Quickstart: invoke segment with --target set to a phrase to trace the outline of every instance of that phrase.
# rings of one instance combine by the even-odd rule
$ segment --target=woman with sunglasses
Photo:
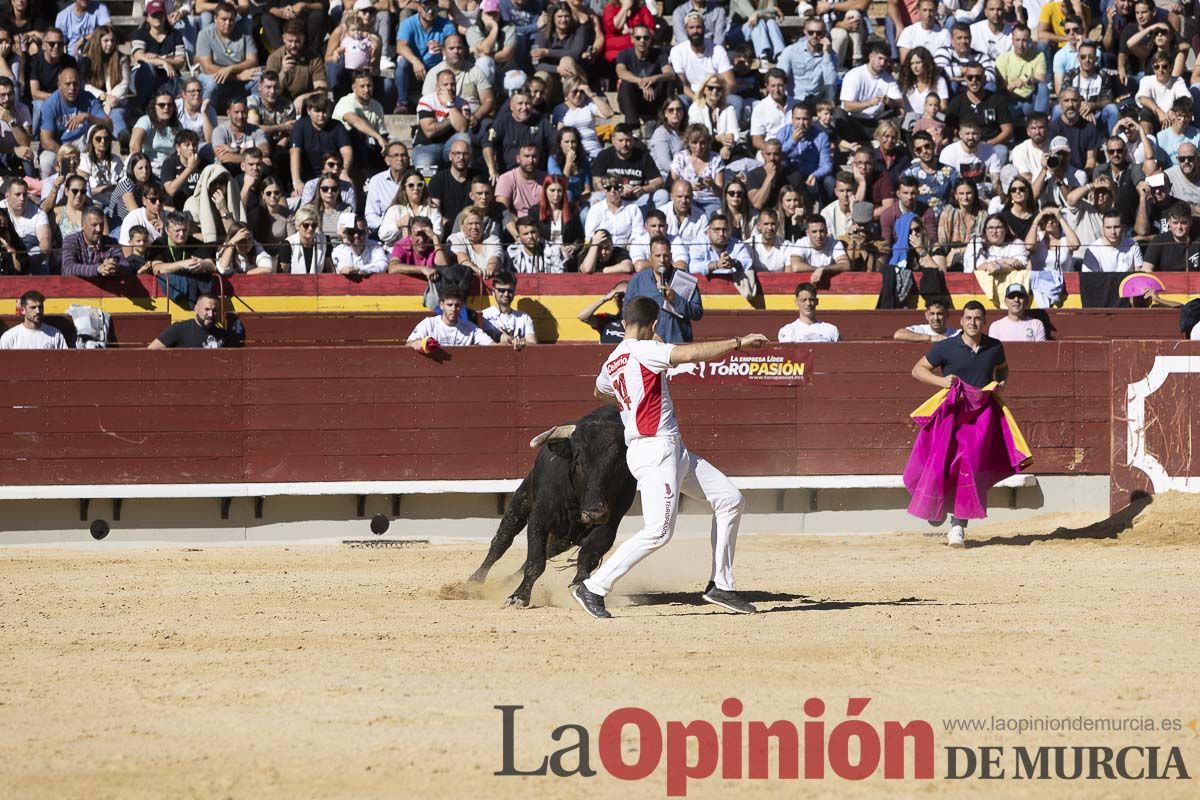
[[[100,100],[105,113],[113,122],[113,134],[120,141],[125,141],[128,136],[128,131],[126,98],[129,93],[130,81],[130,59],[118,49],[121,41],[110,25],[102,25],[97,27],[89,37],[85,46],[80,48],[84,53],[79,62],[79,73],[85,89]]]
[[[728,218],[731,235],[743,241],[748,241],[754,233],[753,210],[749,203],[747,185],[736,177],[724,184],[720,211]]]
[[[982,231],[986,214],[975,185],[972,181],[960,178],[953,184],[950,201],[944,208],[938,218],[938,244],[947,249],[947,257],[952,266],[962,263],[968,242],[975,240]]]
[[[427,217],[433,225],[435,233],[440,237],[443,233],[444,221],[438,208],[431,203],[428,194],[427,184],[418,172],[410,170],[402,175],[391,204],[385,212],[378,230],[378,239],[389,248],[399,239],[409,235],[412,219],[416,217]],[[332,179],[324,178],[321,185],[328,183]]]
[[[1076,270],[1075,265],[1074,251],[1082,245],[1075,229],[1063,218],[1060,208],[1049,207],[1039,212],[1025,238],[1025,244],[1030,253],[1029,263],[1033,273],[1030,286],[1037,308],[1048,308],[1059,305],[1065,297],[1063,273]]]
[[[998,212],[1016,238],[1024,241],[1034,223],[1039,207],[1033,192],[1032,184],[1022,176],[1016,176],[1010,183],[1001,207]],[[994,203],[1000,198],[994,198],[992,202]]]
[[[670,97],[660,110],[657,124],[650,138],[649,149],[650,155],[662,175],[670,174],[671,164],[677,153],[685,150],[684,136],[687,128],[687,113],[683,103],[676,97]]]
[[[728,102],[726,81],[719,75],[712,75],[704,81],[693,103],[688,111],[689,129],[697,125],[701,126],[713,137],[714,147],[719,147],[721,160],[728,162],[732,156],[733,148],[740,134],[736,109]]]
[[[691,124],[686,131],[687,152],[677,153],[672,163],[670,172],[672,180],[684,180],[692,185],[694,194],[693,201],[710,214],[720,209],[724,182],[724,169],[725,163],[721,156],[712,152],[713,138],[707,128],[699,124]]]
[[[79,150],[74,144],[64,144],[60,148],[55,158],[53,172],[43,183],[41,190],[42,197],[40,207],[48,216],[52,215],[53,210],[64,198],[67,179],[71,176],[77,174],[81,161],[81,155]]]
[[[168,21],[162,0],[149,0],[144,7],[145,22],[131,37],[131,62],[133,66],[132,78],[135,108],[142,109],[148,106],[153,92],[159,87],[174,80],[180,71],[186,67],[186,51],[183,36]]]
[[[111,193],[123,173],[123,160],[112,152],[113,134],[104,128],[95,125],[86,136],[86,149],[82,156],[78,170],[79,174],[86,177],[90,195],[94,203],[102,208],[106,208],[111,200]]]
[[[286,272],[290,274],[317,274],[332,271],[332,261],[330,257],[327,239],[321,229],[321,214],[313,205],[299,207],[294,218],[294,232],[289,235],[286,241],[287,246],[284,257],[280,261],[280,266],[287,265]]]
[[[77,174],[69,177],[66,182],[65,202],[57,207],[54,217],[60,241],[80,230],[82,226],[82,210],[90,204],[87,189],[87,179]],[[105,232],[107,232],[107,221],[105,221]]]
[[[338,222],[340,215],[354,207],[346,203],[341,194],[341,186],[337,178],[329,175],[323,175],[318,181],[316,194],[309,206],[317,213],[321,231],[332,244],[340,240],[340,233]],[[397,194],[406,191],[402,182]]]
[[[565,126],[558,129],[554,151],[547,161],[547,175],[565,178],[570,202],[578,205],[586,203],[591,194],[592,176],[591,161],[582,144],[580,133],[575,127]]]
[[[597,120],[606,120],[614,116],[613,109],[602,95],[593,92],[584,81],[569,78],[564,80],[564,102],[555,109],[553,117],[560,129],[573,128],[577,131],[584,151],[588,158],[595,158],[602,149],[596,130]]]
[[[945,271],[947,267],[946,257],[933,249],[932,232],[927,229],[921,216],[912,212],[905,212],[898,217],[894,226],[895,237],[889,264],[899,269],[915,270],[930,269]]]
[[[129,152],[148,156],[151,160],[154,171],[158,175],[164,161],[175,152],[175,134],[179,127],[176,111],[176,104],[173,92],[166,85],[156,89],[146,112],[134,125],[129,142]],[[208,137],[202,141],[211,141],[211,130]]]

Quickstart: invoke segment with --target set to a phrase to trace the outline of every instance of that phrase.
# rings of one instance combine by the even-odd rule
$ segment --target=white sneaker
[[[948,533],[947,542],[948,546],[954,548],[965,548],[965,533],[963,527],[958,525],[953,525]]]

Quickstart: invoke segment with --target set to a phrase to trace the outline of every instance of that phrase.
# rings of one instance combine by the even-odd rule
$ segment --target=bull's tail
[[[526,527],[531,511],[532,501],[530,483],[530,477],[526,476],[512,497],[494,536],[484,561],[469,580],[473,582],[482,582],[493,565],[504,555],[520,532]]]

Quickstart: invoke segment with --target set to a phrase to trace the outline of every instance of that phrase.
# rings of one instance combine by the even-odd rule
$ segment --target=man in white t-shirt
[[[918,47],[924,47],[935,56],[941,49],[949,49],[951,45],[950,33],[938,20],[938,0],[920,0],[917,11],[918,19],[912,24],[904,27],[897,38],[896,42],[901,62],[906,60],[910,51]]]
[[[882,119],[893,115],[902,108],[903,98],[898,85],[890,72],[890,55],[888,45],[882,42],[875,42],[870,46],[867,63],[849,70],[844,77],[840,94],[841,105],[848,116],[838,121],[838,132],[843,138],[862,143],[871,141],[876,123]]]
[[[67,344],[61,332],[51,326],[42,324],[45,297],[35,289],[24,293],[19,300],[18,307],[23,317],[22,323],[9,329],[0,336],[0,350],[34,349],[43,350],[67,349]]]
[[[521,349],[527,345],[538,344],[532,317],[528,314],[512,308],[517,285],[517,278],[515,274],[503,269],[494,276],[492,284],[495,303],[482,311],[482,330],[499,344],[510,344],[516,349]]]
[[[1118,211],[1114,210],[1104,213],[1101,239],[1086,247],[1081,271],[1090,272],[1127,272],[1144,270],[1140,246],[1128,234]]]
[[[903,327],[894,332],[893,339],[897,341],[912,342],[937,342],[957,335],[961,332],[956,328],[948,327],[946,323],[947,311],[947,302],[940,299],[931,299],[926,302],[925,315],[926,322]]]
[[[4,184],[4,198],[10,222],[18,238],[22,240],[31,261],[31,271],[35,274],[44,274],[46,270],[46,257],[52,250],[52,230],[46,214],[28,199],[28,186],[22,177],[11,177]]]
[[[806,219],[806,235],[799,240],[792,252],[787,271],[796,272],[812,271],[811,283],[818,283],[826,271],[837,272],[848,270],[851,266],[844,245],[841,241],[829,236],[826,218],[819,214],[813,214]]]
[[[798,285],[795,291],[795,300],[798,311],[798,319],[782,327],[778,333],[778,342],[783,343],[816,342],[839,342],[840,336],[837,327],[828,323],[818,322],[814,316],[819,302],[816,288],[811,282],[803,282]]]
[[[1026,133],[1028,138],[1011,151],[1010,162],[1015,166],[1022,177],[1033,183],[1045,168],[1045,159],[1050,153],[1047,137],[1048,125],[1048,116],[1040,112],[1032,112],[1026,116]]]
[[[644,528],[622,544],[572,594],[587,613],[596,618],[612,617],[605,607],[605,599],[616,583],[639,562],[666,544],[673,535],[681,493],[712,505],[714,515],[710,580],[702,597],[705,601],[745,615],[757,610],[736,593],[732,573],[737,532],[744,503],[742,494],[725,475],[705,460],[689,452],[680,437],[667,380],[671,367],[721,358],[737,350],[761,348],[768,340],[761,333],[713,342],[673,345],[654,340],[660,304],[646,295],[630,299],[622,310],[626,336],[604,363],[596,379],[595,398],[620,409],[627,449],[627,463],[640,488]]]
[[[984,19],[970,25],[972,49],[986,54],[994,61],[1004,52],[1012,50],[1012,35],[1013,23],[1004,22],[1005,8],[1005,0],[985,0],[984,9]]]
[[[414,329],[407,340],[409,346],[419,352],[428,353],[441,347],[477,345],[493,345],[491,338],[473,323],[459,316],[466,305],[466,297],[452,289],[445,289],[441,298],[441,314],[423,319]]]
[[[1003,164],[994,147],[981,140],[981,129],[979,123],[973,118],[968,117],[961,120],[959,126],[958,140],[946,146],[941,152],[940,163],[955,168],[962,176],[965,165],[982,164],[989,185],[986,190],[981,187],[981,196],[990,195],[991,185],[997,184]]]

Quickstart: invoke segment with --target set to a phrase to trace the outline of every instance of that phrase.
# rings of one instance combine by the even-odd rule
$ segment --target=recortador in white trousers
[[[637,439],[628,446],[627,463],[638,484],[645,527],[621,545],[584,583],[588,591],[603,596],[609,593],[618,580],[645,558],[669,542],[675,529],[680,494],[707,502],[714,509],[711,532],[712,566],[710,578],[720,590],[734,591],[732,569],[738,528],[745,503],[742,494],[726,476],[709,462],[690,453],[678,438],[659,436]]]

